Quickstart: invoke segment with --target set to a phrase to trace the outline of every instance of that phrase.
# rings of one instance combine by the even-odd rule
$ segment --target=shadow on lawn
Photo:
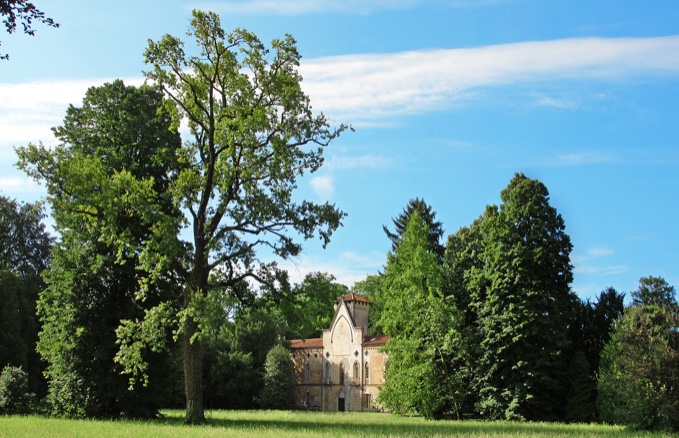
[[[282,437],[287,433],[297,435],[308,432],[338,436],[416,436],[445,435],[449,436],[462,435],[467,436],[471,435],[538,436],[598,436],[627,435],[622,429],[583,425],[569,425],[558,423],[536,423],[465,421],[431,421],[413,422],[408,419],[388,414],[378,414],[387,416],[394,421],[375,422],[373,417],[366,415],[365,419],[360,419],[361,415],[354,415],[319,413],[316,420],[311,418],[314,414],[305,414],[303,418],[270,418],[262,417],[242,418],[238,416],[230,417],[227,412],[224,416],[208,418],[208,427],[250,430],[262,428],[271,431],[280,430]],[[182,420],[176,418],[161,420],[176,424]],[[346,422],[342,421],[342,416],[346,416]]]

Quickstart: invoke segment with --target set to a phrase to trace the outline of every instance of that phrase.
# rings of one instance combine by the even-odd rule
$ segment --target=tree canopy
[[[51,148],[41,145],[29,145],[17,150],[22,168],[46,185],[56,229],[60,232],[60,240],[53,250],[50,268],[44,275],[48,285],[41,294],[38,306],[43,324],[38,349],[48,365],[45,375],[49,378],[49,396],[52,412],[74,416],[101,417],[155,415],[168,382],[162,380],[169,373],[159,371],[170,363],[155,352],[139,352],[144,361],[150,362],[146,388],[140,381],[134,392],[128,391],[129,379],[120,373],[122,369],[114,360],[119,348],[116,331],[124,320],[141,318],[158,303],[175,299],[177,282],[170,269],[154,280],[144,281],[140,247],[150,240],[162,218],[178,215],[167,188],[176,174],[180,137],[158,89],[149,86],[131,87],[119,80],[88,89],[80,106],[69,106],[62,125],[53,129],[61,144]]]
[[[323,115],[313,115],[308,97],[301,90],[301,77],[297,70],[300,58],[294,39],[290,36],[272,41],[270,52],[253,33],[239,28],[228,34],[222,29],[218,15],[194,10],[188,36],[194,39],[198,51],[192,55],[185,51],[185,42],[168,34],[158,41],[149,41],[144,60],[153,68],[145,73],[147,79],[159,85],[175,106],[178,117],[187,122],[192,139],[185,142],[181,157],[184,166],[171,190],[179,208],[188,213],[186,219],[192,238],[186,260],[186,270],[180,322],[183,335],[183,361],[187,408],[186,419],[189,423],[204,421],[202,395],[200,329],[200,307],[211,287],[219,288],[245,302],[253,299],[244,283],[248,279],[260,284],[262,293],[275,294],[287,281],[286,273],[278,269],[275,262],[262,262],[257,251],[265,251],[281,258],[296,256],[301,252],[301,243],[295,239],[295,234],[307,239],[318,236],[324,246],[345,215],[333,205],[294,201],[292,197],[299,177],[321,167],[323,151],[346,127],[331,128]],[[156,261],[162,261],[165,255],[157,251],[148,255]]]
[[[426,203],[423,199],[416,198],[410,200],[402,212],[396,218],[392,218],[394,228],[393,232],[388,229],[386,225],[383,225],[383,230],[392,243],[392,251],[394,251],[399,241],[402,237],[414,212],[418,212],[420,217],[428,227],[428,240],[430,250],[434,252],[439,259],[442,260],[445,249],[441,243],[443,234],[442,223],[435,220],[436,213],[431,206]]]

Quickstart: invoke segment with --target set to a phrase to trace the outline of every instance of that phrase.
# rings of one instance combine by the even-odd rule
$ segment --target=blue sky
[[[290,32],[296,39],[303,58],[300,69],[314,108],[327,114],[335,122],[351,123],[356,132],[343,135],[327,150],[325,167],[301,181],[299,195],[317,201],[330,200],[349,214],[325,252],[316,242],[308,242],[304,254],[288,266],[295,282],[308,271],[327,271],[349,286],[384,266],[390,245],[381,228],[401,212],[410,198],[419,197],[432,205],[447,234],[471,223],[490,204],[500,203],[499,194],[517,171],[542,181],[550,191],[552,204],[562,214],[573,243],[574,289],[582,298],[592,297],[609,285],[624,293],[636,289],[640,276],[656,275],[679,287],[679,2],[672,0],[629,1],[465,0],[356,0],[130,1],[102,2],[64,0],[35,3],[62,26],[59,30],[37,25],[36,37],[0,33],[1,51],[10,53],[10,61],[0,62],[0,193],[31,202],[46,195],[16,168],[13,147],[33,142],[55,143],[49,128],[61,123],[68,103],[79,104],[87,88],[119,77],[132,84],[142,83],[142,53],[149,39],[158,39],[165,33],[183,37],[193,8],[217,11],[226,30],[241,26],[256,33],[265,42]]]

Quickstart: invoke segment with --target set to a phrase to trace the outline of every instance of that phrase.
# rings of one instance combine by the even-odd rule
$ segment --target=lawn
[[[94,436],[117,437],[177,437],[181,438],[234,436],[263,438],[270,437],[280,438],[291,437],[378,437],[443,436],[506,437],[598,437],[673,436],[669,435],[630,432],[618,426],[591,425],[567,425],[561,424],[464,421],[426,421],[420,418],[409,418],[377,413],[331,413],[288,411],[208,411],[209,424],[204,426],[186,426],[182,424],[183,411],[164,411],[164,419],[149,421],[110,421],[72,420],[36,417],[0,417],[0,437],[90,437]]]

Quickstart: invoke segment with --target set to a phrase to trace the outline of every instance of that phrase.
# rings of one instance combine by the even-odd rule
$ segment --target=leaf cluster
[[[51,18],[46,17],[45,13],[37,9],[33,3],[25,0],[0,0],[0,16],[6,17],[3,20],[7,33],[11,34],[15,32],[17,27],[17,22],[21,23],[24,33],[33,36],[36,32],[32,27],[34,21],[44,24],[48,26],[57,28],[61,26]],[[0,60],[5,60],[9,59],[9,54],[0,55]]]

